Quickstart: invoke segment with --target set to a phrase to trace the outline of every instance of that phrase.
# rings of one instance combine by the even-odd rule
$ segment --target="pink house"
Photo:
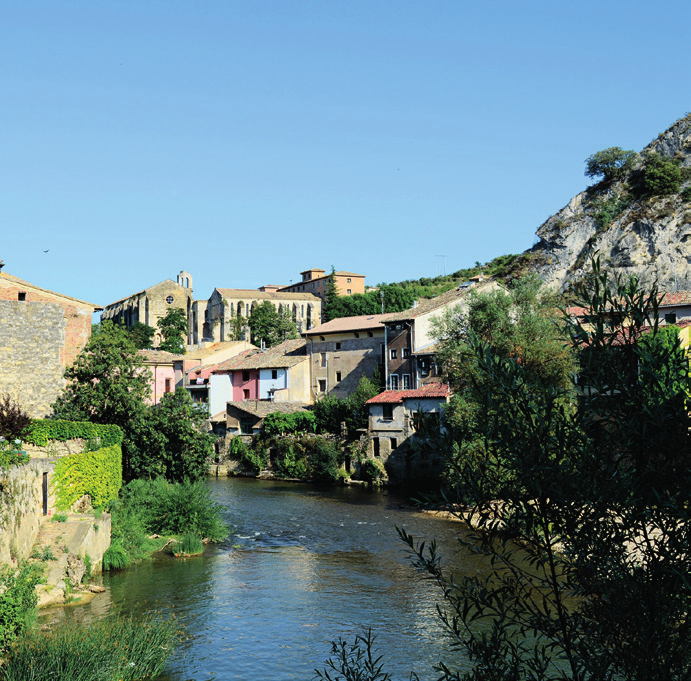
[[[146,367],[151,373],[152,378],[151,387],[151,394],[147,401],[150,404],[158,404],[163,396],[167,393],[174,392],[177,385],[182,383],[182,372],[180,368],[175,369],[175,362],[179,360],[180,356],[169,352],[158,350],[140,350],[138,353],[143,360]]]

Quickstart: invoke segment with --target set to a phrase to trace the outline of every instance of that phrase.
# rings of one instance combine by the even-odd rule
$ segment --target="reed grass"
[[[136,619],[125,617],[113,617],[88,626],[72,621],[62,622],[53,630],[45,632],[35,628],[27,632],[8,649],[6,656],[6,664],[0,668],[0,680],[5,681],[95,681],[135,681],[160,675],[179,638],[178,628],[174,621],[152,618]]]

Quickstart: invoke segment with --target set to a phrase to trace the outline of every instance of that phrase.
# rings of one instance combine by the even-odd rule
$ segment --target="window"
[[[388,403],[382,405],[383,407],[383,419],[386,420],[393,420],[393,404]]]
[[[246,435],[253,435],[253,429],[254,421],[250,418],[241,418],[240,421],[240,426],[241,434]]]
[[[368,331],[368,337],[373,337],[373,333],[370,331]]]
[[[428,358],[421,358],[419,361],[420,373],[422,377],[427,377],[430,372],[430,364]]]
[[[165,393],[167,393],[171,392],[171,380],[170,378],[166,378],[165,381]]]
[[[347,278],[347,283],[351,283],[351,278]]]
[[[272,370],[272,379],[277,379],[278,377],[278,371],[276,370]]]
[[[397,447],[397,439],[395,438],[391,438],[390,441],[390,447],[392,451],[396,449]]]
[[[174,302],[174,298],[171,296],[167,296],[166,298],[166,302],[167,304],[171,304]]]
[[[326,380],[322,380],[324,379],[318,381],[319,388],[319,392],[323,393],[326,392]]]
[[[243,389],[243,399],[245,400],[249,400],[250,398],[250,390],[248,389]]]
[[[242,381],[245,382],[249,381],[250,379],[250,372],[246,370],[243,370],[242,375]]]
[[[325,341],[325,337],[321,336],[320,337],[320,341]]]
[[[390,359],[397,359],[397,349],[395,348],[391,348],[390,351]]]
[[[373,438],[373,451],[374,457],[380,457],[380,447],[379,438]]]
[[[335,347],[336,350],[340,350],[341,348],[341,344],[340,342],[336,342]]]
[[[327,354],[325,353],[321,353],[321,367],[326,367],[327,365]]]
[[[337,382],[341,382],[342,378],[342,372],[338,371],[340,372],[336,372],[336,380]]]
[[[347,289],[347,293],[349,296],[352,292],[352,290],[351,289]]]
[[[410,357],[410,349],[408,348],[403,348],[402,352],[402,356],[404,359]]]
[[[390,377],[390,390],[398,390],[399,388],[399,376],[396,374],[392,374]]]
[[[354,336],[355,338],[359,338],[360,336],[358,332],[354,332]]]
[[[18,295],[17,300],[20,301],[26,301],[26,292],[21,291],[16,295]]]
[[[665,314],[665,322],[668,324],[676,324],[677,318],[677,316],[675,312],[671,312],[673,313],[669,313]]]
[[[408,374],[404,374],[402,377],[402,385],[404,390],[410,390],[411,388],[411,376]]]

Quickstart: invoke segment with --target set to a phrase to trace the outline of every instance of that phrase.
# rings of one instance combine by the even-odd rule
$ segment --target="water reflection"
[[[167,681],[215,679],[269,680],[310,679],[329,653],[329,641],[339,636],[350,638],[370,626],[378,636],[378,644],[396,678],[407,678],[411,668],[432,679],[431,666],[442,658],[448,661],[453,653],[436,615],[437,591],[431,583],[417,579],[394,528],[398,524],[420,537],[436,537],[448,561],[459,563],[459,547],[455,539],[462,526],[399,508],[400,500],[390,493],[348,488],[324,488],[258,481],[223,479],[208,482],[216,499],[226,508],[225,518],[235,531],[223,545],[208,550],[203,558],[180,560],[165,558],[103,579],[110,592],[78,610],[89,620],[127,611],[174,613],[186,630],[186,641],[168,668]],[[464,558],[468,570],[476,569]]]

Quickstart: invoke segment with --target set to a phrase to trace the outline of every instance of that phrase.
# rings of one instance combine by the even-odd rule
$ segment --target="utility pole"
[[[446,255],[436,255],[435,257],[443,259],[443,275],[446,276]],[[438,261],[438,274],[441,274],[441,269],[442,261]]]

